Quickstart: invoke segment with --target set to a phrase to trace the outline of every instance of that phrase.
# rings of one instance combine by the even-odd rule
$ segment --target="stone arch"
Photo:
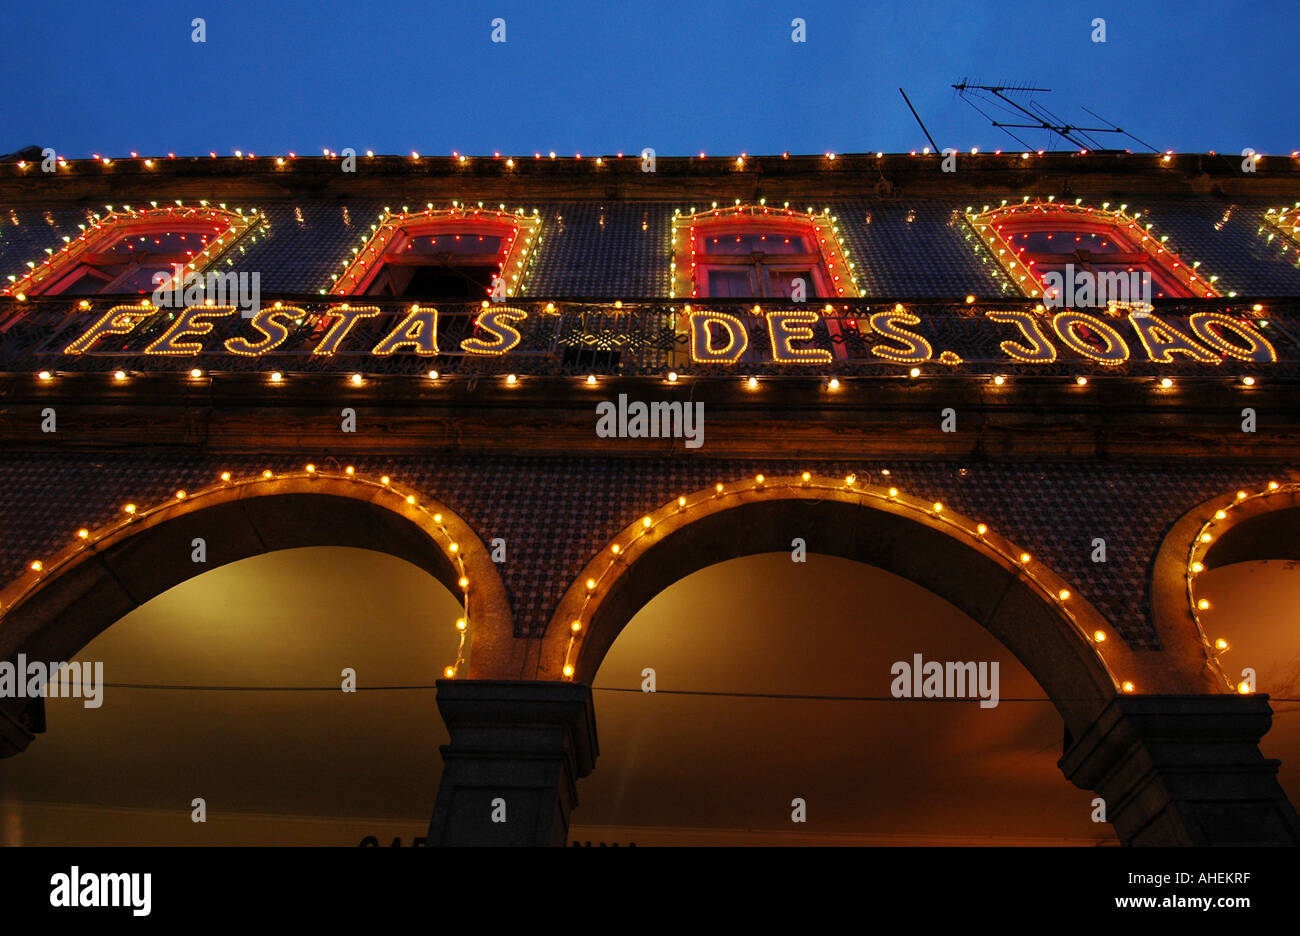
[[[238,480],[225,473],[219,482],[196,492],[178,491],[172,500],[150,507],[127,505],[120,519],[98,530],[79,530],[67,547],[51,558],[34,561],[26,573],[0,591],[0,660],[13,659],[18,653],[47,662],[66,660],[125,614],[179,583],[220,566],[255,555],[305,546],[350,546],[391,554],[426,570],[463,601],[471,646],[484,658],[515,635],[507,591],[483,541],[463,518],[443,505],[383,479],[367,479],[350,472],[329,474],[310,466],[301,472],[260,475]],[[0,753],[21,751],[43,718],[30,703],[21,710],[0,711]],[[198,536],[206,541],[207,562],[192,562],[192,542]],[[456,676],[473,676],[477,668],[472,651]]]
[[[542,640],[536,678],[590,683],[618,633],[647,601],[677,580],[716,562],[762,552],[789,551],[791,531],[806,531],[809,551],[836,555],[884,568],[935,592],[974,618],[1012,651],[1044,688],[1072,730],[1081,733],[1129,680],[1138,692],[1169,691],[1155,667],[1143,666],[1102,615],[1056,574],[996,532],[943,506],[909,497],[895,489],[806,474],[801,476],[748,479],[697,492],[675,500],[623,529],[586,567],[561,600]]]
[[[1223,493],[1192,508],[1170,527],[1161,543],[1152,566],[1149,594],[1153,623],[1165,654],[1185,664],[1200,693],[1233,693],[1233,682],[1218,663],[1216,648],[1199,620],[1195,579],[1201,572],[1237,562],[1268,559],[1300,559],[1300,483],[1271,481],[1260,488],[1247,488]]]

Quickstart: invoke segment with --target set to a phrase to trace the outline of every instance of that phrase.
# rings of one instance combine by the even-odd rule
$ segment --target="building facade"
[[[1124,844],[1300,844],[1300,821],[1259,742],[1271,729],[1270,691],[1253,674],[1297,650],[1279,645],[1276,660],[1233,660],[1197,577],[1237,562],[1299,559],[1300,160],[1268,158],[1249,169],[1215,155],[1041,154],[962,155],[951,173],[931,154],[695,158],[375,157],[123,160],[0,165],[0,453],[0,660],[66,661],[136,607],[213,567],[285,548],[344,545],[396,555],[429,572],[461,601],[459,650],[440,675],[436,703],[450,733],[428,835],[430,844],[564,844],[581,779],[600,767],[592,683],[615,638],[652,598],[692,573],[732,558],[806,548],[890,571],[931,591],[976,620],[1028,670],[1061,716],[1063,776],[1099,798]],[[19,756],[45,729],[43,698],[0,698],[0,754]],[[493,821],[502,801],[523,819]]]

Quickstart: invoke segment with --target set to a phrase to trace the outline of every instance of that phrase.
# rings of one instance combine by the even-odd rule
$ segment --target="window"
[[[150,295],[161,285],[156,274],[173,275],[179,265],[184,275],[206,269],[260,220],[255,212],[245,215],[224,210],[180,207],[114,213],[95,221],[85,232],[39,265],[33,263],[27,276],[10,278],[10,284],[0,291],[3,295]]]
[[[1106,274],[1150,274],[1152,298],[1218,297],[1219,293],[1211,282],[1138,221],[1138,215],[1130,217],[1121,210],[1037,202],[996,209],[967,217],[1016,287],[1029,297],[1045,296],[1045,277],[1052,272],[1067,278],[1068,268],[1100,277]]]
[[[788,209],[775,210],[760,206],[739,207],[677,217],[674,221],[673,295],[692,298],[793,299],[796,280],[803,280],[805,299],[859,296],[851,265],[839,240],[837,220],[826,211],[821,215],[802,215]]]
[[[330,294],[398,297],[422,300],[482,300],[491,295],[498,277],[502,279],[505,296],[517,296],[530,252],[536,241],[541,218],[496,211],[454,209],[407,214],[386,214],[377,229],[356,252],[343,274],[336,277]]]

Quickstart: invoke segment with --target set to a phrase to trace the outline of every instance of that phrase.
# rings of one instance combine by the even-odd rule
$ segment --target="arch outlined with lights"
[[[365,294],[381,273],[387,261],[420,237],[437,235],[443,232],[459,233],[458,229],[472,229],[473,234],[501,237],[501,245],[496,257],[499,274],[504,282],[505,297],[515,298],[520,294],[530,261],[540,240],[541,218],[538,212],[526,216],[521,208],[512,213],[503,209],[470,208],[457,206],[449,209],[430,209],[414,212],[393,212],[386,208],[369,234],[363,235],[352,259],[342,261],[343,273],[332,275],[332,285],[320,291],[329,295],[356,296]]]
[[[1095,608],[1049,568],[1000,535],[938,503],[925,502],[890,487],[807,474],[794,476],[749,478],[684,495],[623,528],[588,564],[563,596],[548,624],[532,678],[591,682],[611,645],[632,617],[653,596],[693,572],[731,558],[790,549],[787,522],[797,523],[812,552],[841,556],[891,571],[947,599],[996,636],[1039,682],[1073,730],[1082,731],[1117,692],[1177,692],[1180,675],[1139,659]],[[810,641],[815,641],[816,624],[810,624]]]
[[[1226,672],[1218,659],[1222,649],[1203,623],[1201,612],[1209,608],[1196,586],[1198,576],[1209,569],[1235,562],[1268,559],[1300,559],[1300,482],[1271,480],[1263,485],[1251,485],[1208,499],[1185,513],[1170,527],[1156,553],[1149,591],[1152,620],[1163,649],[1202,661],[1202,692],[1238,692],[1241,687]]]
[[[31,659],[66,660],[128,612],[178,584],[214,568],[256,555],[309,546],[347,546],[391,554],[424,569],[462,600],[464,617],[449,623],[463,635],[457,659],[440,675],[449,679],[474,674],[465,640],[475,641],[484,650],[514,639],[512,612],[504,584],[481,538],[459,514],[386,476],[376,480],[360,476],[352,469],[325,471],[310,465],[294,472],[264,472],[240,479],[225,471],[214,483],[196,491],[179,490],[166,501],[148,507],[126,504],[116,520],[98,528],[70,532],[68,545],[53,556],[31,560],[25,573],[0,590],[0,661],[25,652]],[[205,563],[190,562],[193,538],[200,536],[209,544]]]
[[[157,208],[112,210],[106,217],[96,216],[83,233],[39,264],[33,263],[26,275],[12,277],[0,290],[0,296],[55,295],[68,288],[71,275],[80,268],[109,265],[105,253],[132,236],[143,236],[178,229],[187,234],[211,234],[203,249],[194,252],[182,263],[181,278],[206,271],[218,262],[240,241],[263,222],[262,215],[254,209],[246,213],[241,208],[234,211],[202,205],[186,207],[179,205]],[[168,255],[168,269],[174,270],[173,258]],[[156,284],[151,284],[147,292],[152,293]],[[114,259],[128,258],[129,254]]]
[[[1010,238],[1016,234],[1041,232],[1060,226],[1071,233],[1102,234],[1130,248],[1124,256],[1141,255],[1142,262],[1187,293],[1179,298],[1215,298],[1223,295],[1215,284],[1217,277],[1202,275],[1197,262],[1188,264],[1166,245],[1163,238],[1154,234],[1150,223],[1144,226],[1139,221],[1141,213],[1126,214],[1127,204],[1112,210],[1107,203],[1100,207],[1038,200],[990,208],[986,205],[979,213],[968,207],[965,217],[1014,287],[1027,298],[1043,298],[1044,291],[1041,279],[1020,256]]]

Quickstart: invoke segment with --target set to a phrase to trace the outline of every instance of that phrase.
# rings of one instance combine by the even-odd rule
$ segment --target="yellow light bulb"
[[[82,539],[86,539],[89,535],[89,531],[84,528],[77,530],[77,536]]]
[[[30,569],[34,571],[39,572],[43,569],[43,563],[39,560],[35,560],[30,563]]]
[[[1022,552],[1019,557],[1019,561],[1023,564],[1027,564],[1031,560],[1032,556],[1027,552]]]
[[[1203,598],[1197,601],[1197,608],[1200,610],[1208,610],[1210,606],[1210,602],[1206,599]]]
[[[563,672],[566,677],[572,677],[574,671],[574,667],[570,664],[565,664],[563,668]]]
[[[649,516],[645,516],[642,520],[642,524],[644,528],[649,528],[653,522]]]
[[[1135,690],[1135,684],[1131,681],[1124,681],[1121,687],[1123,692],[1128,693],[1133,693]]]
[[[1218,638],[1215,643],[1216,649],[1223,651],[1227,650],[1229,646],[1228,642],[1222,638]]]
[[[982,536],[987,533],[988,529],[987,525],[981,523],[976,526],[977,533]]]
[[[596,581],[590,578],[586,580],[586,588],[590,591],[595,589],[596,585]]]
[[[1069,599],[1071,594],[1068,589],[1061,589],[1058,593],[1058,597],[1063,601]]]
[[[469,585],[469,581],[467,577],[462,576],[458,581],[459,588],[466,589]]]
[[[571,624],[571,630],[575,633],[579,632],[582,628],[582,622],[578,620],[574,620]]]
[[[456,629],[460,631],[465,631],[467,627],[467,621],[463,618],[459,618],[456,622]]]
[[[449,679],[454,678],[455,674],[455,667],[449,666],[444,669],[443,673],[445,677]]]
[[[1104,631],[1100,630],[1096,630],[1093,635],[1094,642],[1101,643],[1106,640],[1106,635]]]

